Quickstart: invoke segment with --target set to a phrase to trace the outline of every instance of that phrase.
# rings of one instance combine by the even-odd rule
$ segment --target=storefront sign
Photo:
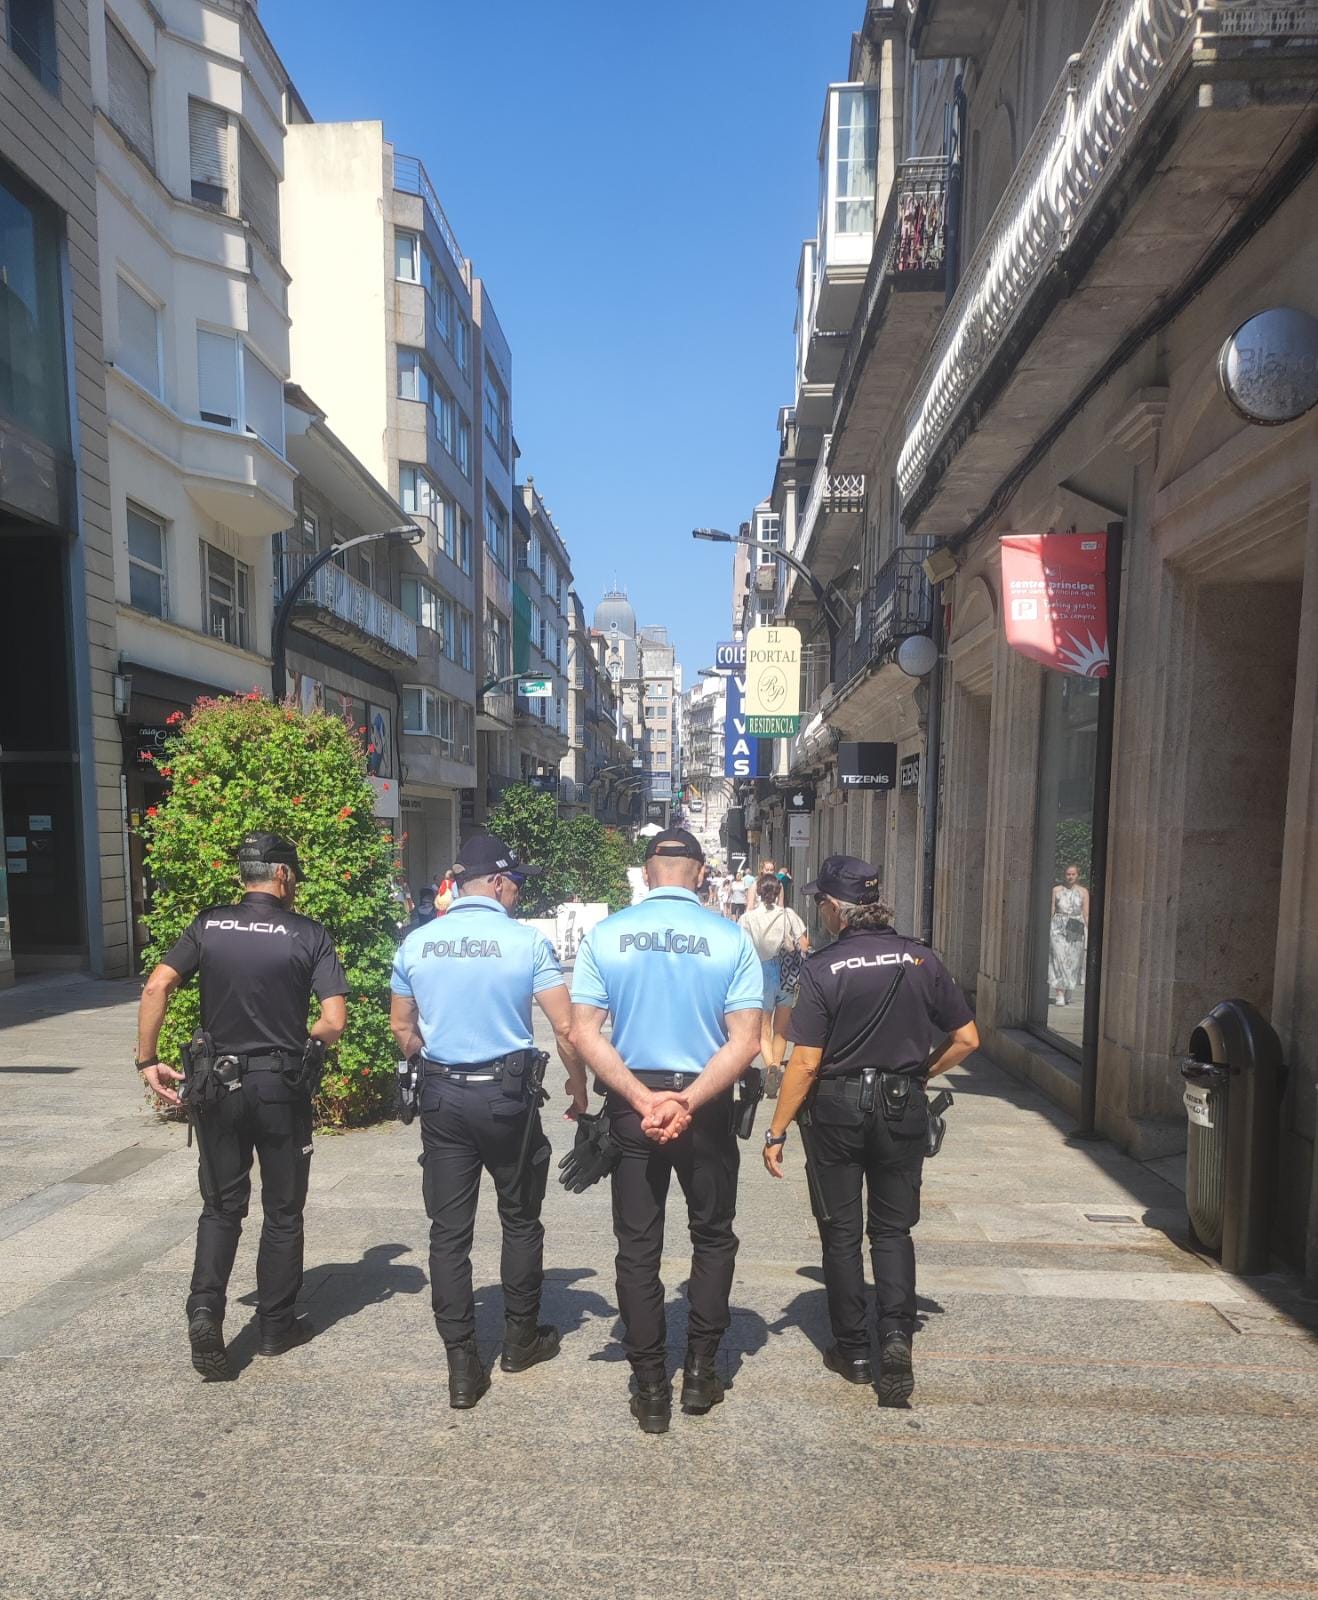
[[[1051,670],[1091,678],[1105,678],[1110,671],[1106,587],[1106,532],[1003,536],[1000,540],[1007,642],[1017,652]]]
[[[895,743],[883,742],[844,742],[838,745],[838,782],[842,789],[862,789],[890,791],[896,786],[897,770],[897,747]]]
[[[785,811],[790,815],[808,815],[814,812],[816,797],[814,786],[810,784],[803,784],[785,792]]]
[[[743,709],[744,701],[745,679],[734,674],[727,679],[725,726],[725,777],[750,778],[758,777],[758,742],[749,734]]]
[[[785,625],[752,628],[746,640],[746,711],[749,733],[755,736],[790,736],[796,733],[800,719],[800,682],[801,636],[797,629]]]
[[[1301,309],[1285,307],[1269,309],[1245,321],[1225,342],[1219,355],[1218,370],[1220,384],[1230,405],[1244,420],[1266,426],[1280,425],[1300,417],[1318,403],[1318,319]]]
[[[788,817],[787,832],[787,841],[790,849],[807,849],[811,841],[812,818],[808,815],[792,815]]]
[[[163,724],[138,724],[133,727],[128,752],[128,765],[141,769],[150,769],[164,753],[166,740],[171,730]]]
[[[551,680],[547,678],[520,678],[517,684],[517,691],[519,695],[529,698],[551,698],[553,691]]]
[[[715,647],[715,666],[721,673],[745,667],[747,658],[745,640],[719,642]]]
[[[920,778],[920,757],[917,753],[902,759],[900,763],[898,785],[900,791],[918,790]]]

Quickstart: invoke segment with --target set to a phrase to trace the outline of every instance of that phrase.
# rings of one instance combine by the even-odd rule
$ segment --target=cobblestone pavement
[[[743,1163],[734,1323],[722,1356],[729,1400],[705,1419],[676,1417],[667,1437],[642,1437],[626,1413],[627,1369],[617,1348],[607,1190],[549,1194],[546,1311],[567,1333],[559,1360],[495,1384],[474,1412],[451,1413],[428,1301],[416,1131],[392,1126],[316,1142],[304,1298],[319,1337],[277,1361],[252,1361],[253,1228],[240,1253],[228,1328],[240,1372],[235,1383],[203,1386],[188,1365],[182,1312],[196,1211],[195,1152],[144,1109],[130,1071],[134,986],[52,978],[0,995],[0,1442],[6,1471],[0,1532],[0,1592],[6,1599],[112,1596],[245,1600],[279,1597],[725,1596],[1144,1597],[1318,1596],[1318,1345],[1280,1305],[1304,1315],[1288,1279],[1233,1280],[1189,1250],[1177,1191],[1106,1145],[1068,1146],[1062,1121],[1039,1097],[976,1057],[957,1072],[947,1146],[927,1173],[919,1246],[922,1320],[914,1410],[889,1413],[821,1367],[827,1320],[798,1147],[789,1148],[790,1181],[772,1185],[749,1146]],[[475,1254],[482,1345],[492,1355],[501,1331],[495,1210],[486,1191]],[[682,1352],[685,1231],[672,1207],[667,1268],[672,1361]],[[571,1136],[554,1108],[550,1135],[563,1148]]]

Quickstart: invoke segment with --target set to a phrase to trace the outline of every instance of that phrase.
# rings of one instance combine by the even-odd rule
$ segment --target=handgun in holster
[[[939,1153],[946,1133],[946,1121],[944,1113],[955,1102],[951,1091],[944,1088],[928,1104],[929,1121],[926,1137],[926,1158],[931,1159]]]
[[[423,1058],[419,1052],[397,1063],[397,1082],[396,1113],[399,1121],[406,1126],[412,1123],[419,1111],[423,1073]]]
[[[180,1052],[184,1073],[184,1083],[180,1098],[192,1113],[202,1114],[218,1105],[225,1095],[239,1087],[241,1079],[241,1064],[236,1056],[218,1054],[212,1036],[199,1028]]]
[[[732,1125],[735,1136],[746,1141],[751,1137],[758,1107],[765,1093],[765,1071],[758,1067],[749,1067],[739,1082],[738,1095],[732,1105]]]
[[[528,1165],[533,1132],[538,1124],[538,1111],[549,1098],[543,1087],[544,1079],[550,1058],[546,1052],[529,1050],[522,1054],[523,1068],[522,1075],[525,1085],[526,1112],[515,1176],[518,1181],[524,1176]]]
[[[325,1070],[325,1044],[320,1039],[308,1038],[299,1063],[292,1067],[286,1067],[281,1074],[286,1084],[293,1089],[305,1089],[313,1099],[319,1091]]]

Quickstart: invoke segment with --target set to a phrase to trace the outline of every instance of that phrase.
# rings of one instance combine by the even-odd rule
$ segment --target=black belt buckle
[[[860,1075],[859,1100],[859,1108],[862,1113],[868,1113],[875,1110],[878,1069],[872,1067],[863,1069]]]

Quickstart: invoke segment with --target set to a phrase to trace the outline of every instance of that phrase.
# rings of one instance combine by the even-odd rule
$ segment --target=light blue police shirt
[[[511,1051],[528,1048],[533,1044],[532,995],[566,982],[551,945],[543,933],[513,919],[496,899],[475,895],[456,898],[447,914],[412,931],[399,947],[392,971],[391,992],[416,1000],[425,1056],[446,1066],[488,1061]]]
[[[584,938],[576,957],[572,1001],[608,1010],[614,1019],[613,1044],[630,1069],[700,1073],[727,1040],[725,1013],[761,1009],[763,993],[762,967],[750,937],[739,925],[702,907],[693,892],[667,885],[650,891],[642,901],[603,920]]]

